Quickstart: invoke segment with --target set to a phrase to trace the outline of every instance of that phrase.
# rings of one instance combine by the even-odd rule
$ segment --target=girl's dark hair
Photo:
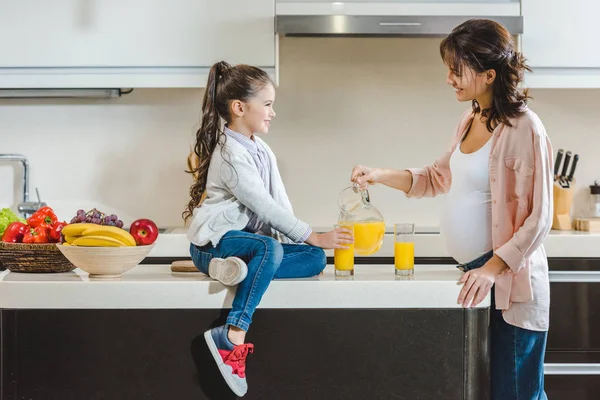
[[[475,99],[472,104],[475,113],[481,112],[487,118],[486,128],[492,133],[494,127],[501,123],[512,126],[509,119],[520,115],[524,112],[529,96],[527,90],[521,92],[517,86],[523,79],[524,71],[531,71],[522,54],[516,51],[514,41],[511,35],[505,27],[494,21],[486,19],[471,19],[457,26],[440,44],[440,53],[444,62],[453,73],[460,78],[466,67],[480,73],[493,69],[496,73],[496,77],[492,85],[492,103],[489,109],[482,110]]]
[[[197,159],[195,163],[187,163],[191,167],[188,171],[194,178],[194,182],[191,186],[190,191],[191,199],[182,215],[185,221],[193,215],[193,210],[202,203],[204,193],[206,189],[209,164],[213,153],[218,143],[224,144],[226,139],[222,129],[222,119],[227,123],[231,123],[230,103],[235,100],[247,102],[268,84],[273,84],[272,80],[264,70],[253,66],[241,65],[231,66],[226,62],[222,61],[213,65],[210,70],[202,105],[202,112],[201,125],[196,134],[196,142],[194,148],[194,155]]]

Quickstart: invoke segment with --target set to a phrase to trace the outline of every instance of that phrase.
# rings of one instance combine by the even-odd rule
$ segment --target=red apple
[[[132,223],[130,229],[130,233],[134,238],[138,246],[149,245],[155,242],[159,234],[159,230],[156,224],[152,220],[146,219],[138,219]]]

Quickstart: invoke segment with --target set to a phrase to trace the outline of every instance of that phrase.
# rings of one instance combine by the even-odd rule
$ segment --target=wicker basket
[[[0,242],[0,265],[13,272],[40,273],[68,272],[76,268],[59,250],[55,244],[34,244],[10,243]]]

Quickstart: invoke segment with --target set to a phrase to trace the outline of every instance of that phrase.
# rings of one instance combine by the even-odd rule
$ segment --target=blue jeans
[[[289,244],[282,244],[270,237],[243,231],[230,231],[222,237],[217,246],[213,247],[210,243],[201,247],[191,244],[190,251],[193,262],[200,271],[208,275],[208,264],[213,257],[220,258],[235,256],[245,261],[248,267],[248,275],[238,286],[226,323],[247,331],[251,323],[254,312],[272,280],[280,278],[302,278],[315,276],[322,272],[326,265],[326,259],[325,252],[320,248],[309,245]]]
[[[494,287],[491,291],[492,297],[490,315],[490,331],[491,353],[490,359],[491,387],[491,400],[548,400],[544,390],[544,368],[543,364],[547,337],[547,332],[533,331],[510,325],[504,321],[501,310],[496,310],[494,292]],[[493,256],[493,251],[490,252],[468,263],[460,265],[457,268],[467,271],[481,267]]]

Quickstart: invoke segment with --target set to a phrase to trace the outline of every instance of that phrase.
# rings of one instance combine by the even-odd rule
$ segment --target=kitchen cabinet
[[[177,0],[173,2],[164,0],[56,0],[49,2],[42,0],[0,0],[0,46],[3,56],[0,62],[0,87],[9,88],[42,87],[195,87],[204,84],[208,70],[215,61],[225,60],[232,64],[245,63],[271,69],[275,66],[274,0],[219,0]]]
[[[600,88],[600,52],[594,51],[600,38],[600,32],[597,28],[597,16],[600,12],[600,3],[587,0],[574,0],[569,2],[562,0],[521,0],[522,13],[524,20],[524,32],[521,38],[522,50],[534,72],[526,75],[526,85],[530,87],[551,88]]]
[[[367,265],[351,280],[335,280],[332,265],[318,278],[273,281],[254,316],[249,338],[257,350],[248,361],[249,391],[243,400],[368,399],[428,399],[489,400],[489,295],[475,308],[463,309],[455,301],[460,289],[456,282],[461,273],[453,266],[417,266],[413,279],[396,279],[391,265]],[[171,273],[169,265],[137,266],[117,280],[98,282],[78,270],[62,274],[0,273],[0,399],[213,399],[226,400],[236,398],[226,386],[204,341],[203,333],[208,327],[224,324],[234,293],[200,273]]]

